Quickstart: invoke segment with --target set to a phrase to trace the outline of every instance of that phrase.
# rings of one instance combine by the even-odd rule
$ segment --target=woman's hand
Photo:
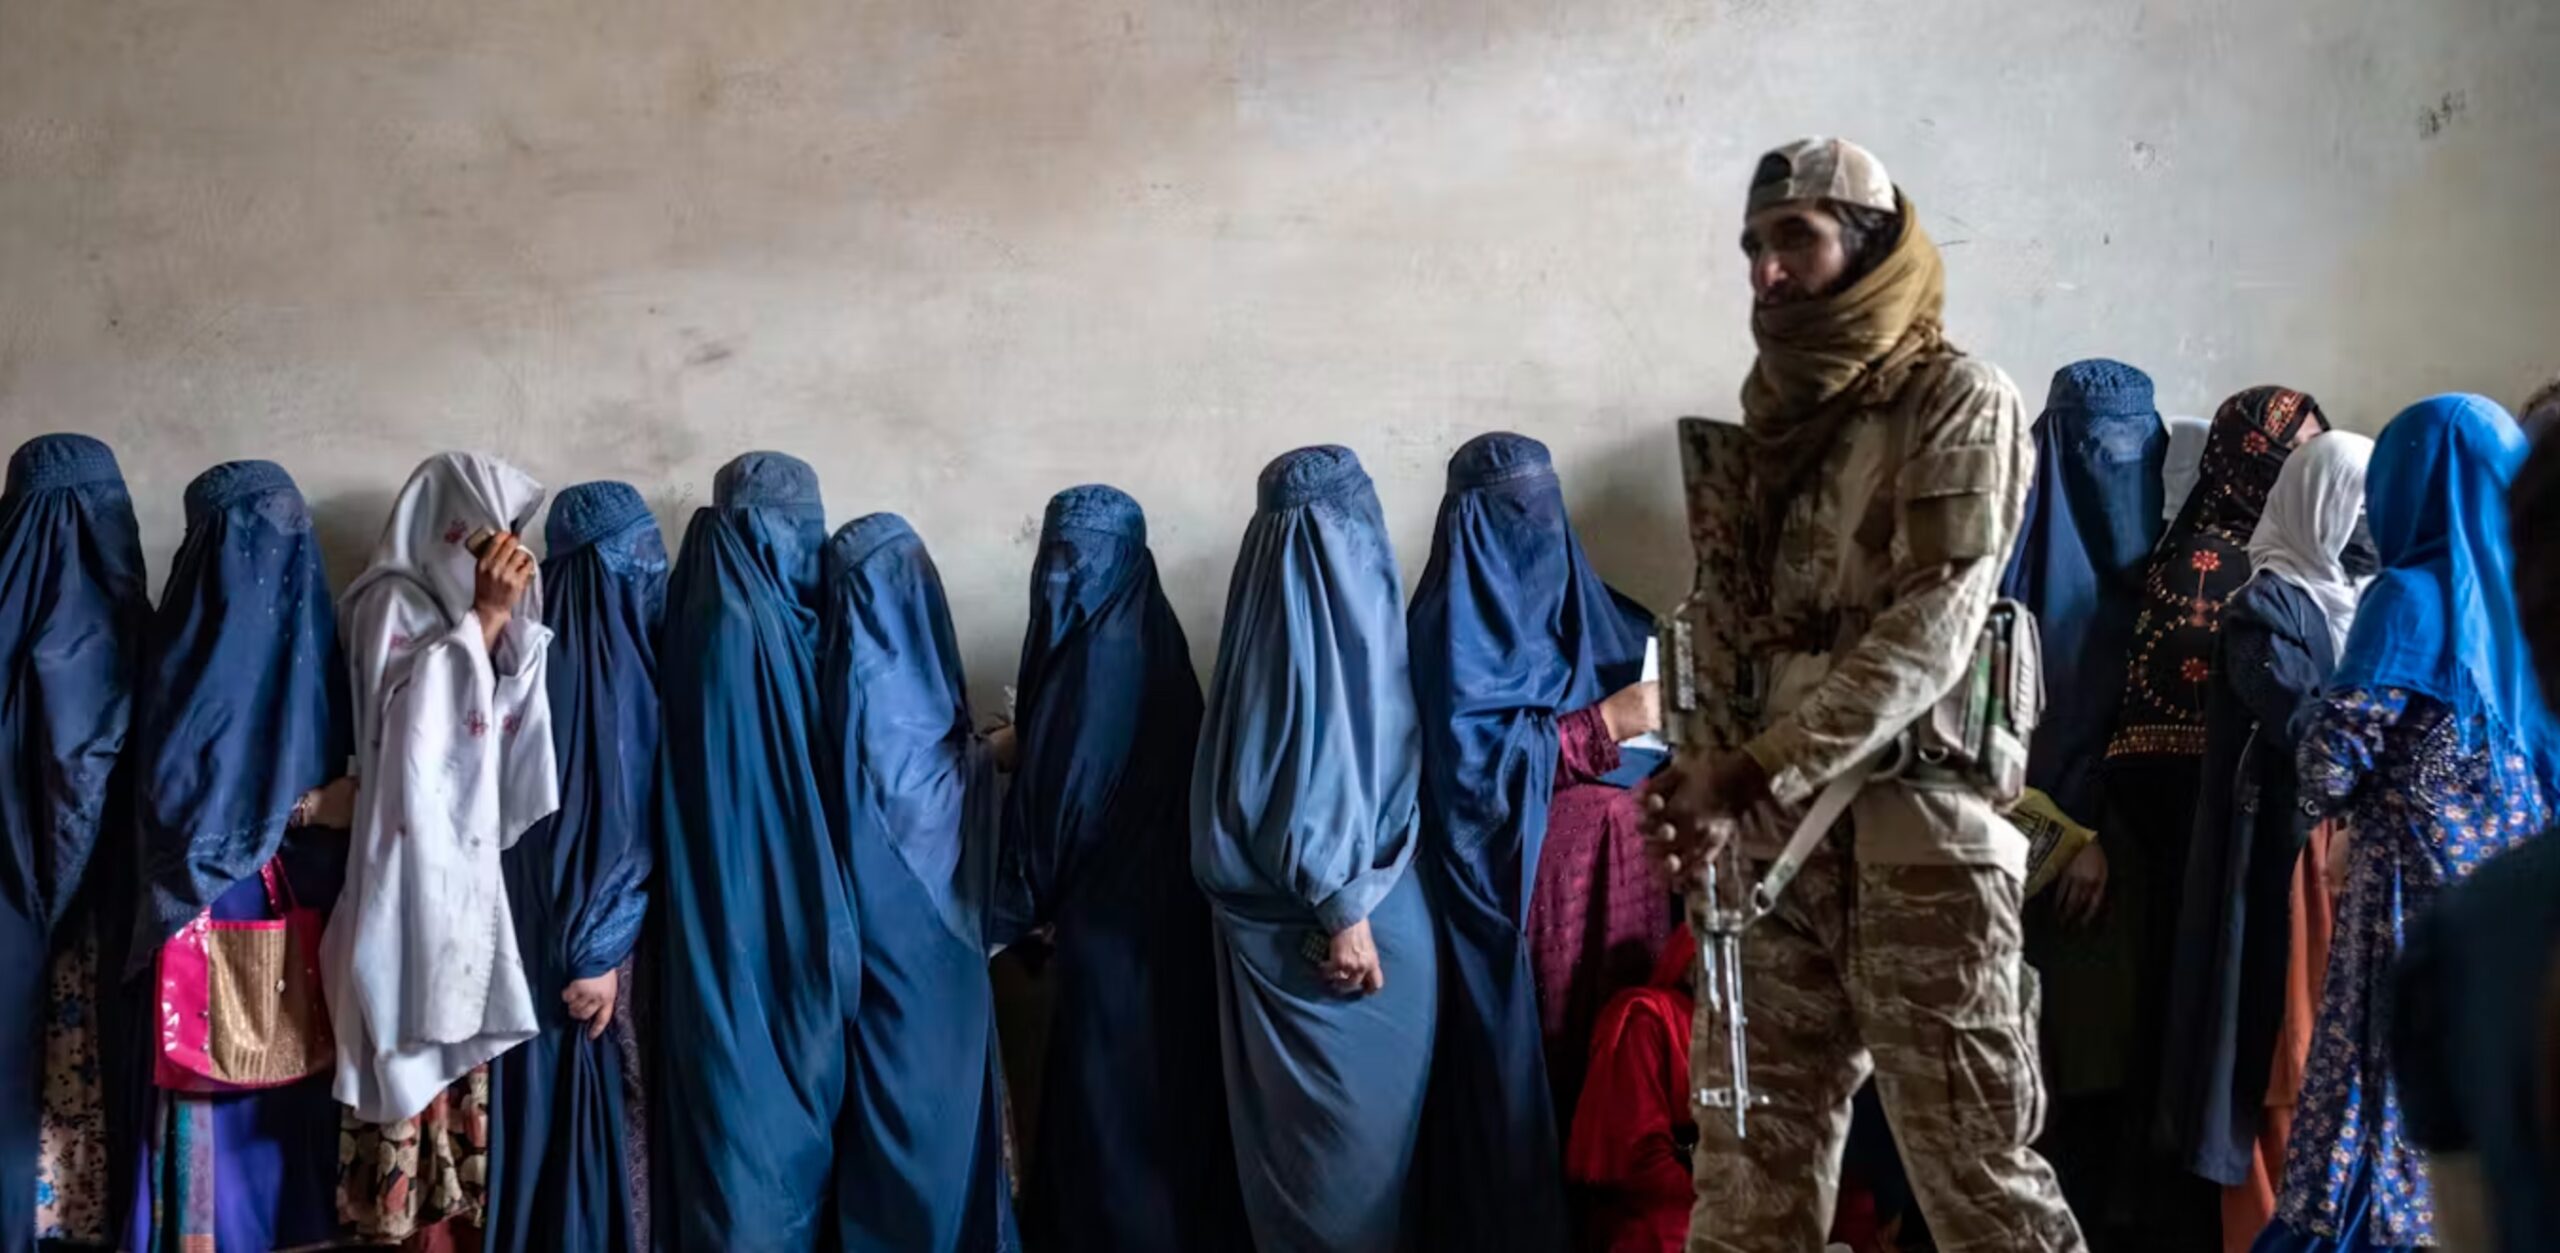
[[[294,827],[321,827],[339,830],[351,829],[358,784],[353,777],[343,776],[305,794],[296,806]]]
[[[618,971],[609,970],[600,975],[571,982],[561,995],[571,1018],[587,1025],[589,1039],[598,1039],[611,1024],[618,995]]]
[[[1337,992],[1354,996],[1367,996],[1382,990],[1385,982],[1380,956],[1376,948],[1369,923],[1365,919],[1332,936],[1329,957],[1319,968]]]
[[[479,557],[475,571],[474,609],[482,625],[485,648],[494,650],[498,636],[510,619],[513,609],[534,577],[536,564],[530,551],[522,547],[514,534],[502,532],[492,538]]]
[[[1661,723],[1659,684],[1655,681],[1642,681],[1623,688],[1605,699],[1600,706],[1600,712],[1610,737],[1619,743],[1660,729]]]
[[[2104,906],[2109,872],[2107,859],[2100,844],[2093,841],[2083,847],[2062,870],[2053,885],[2056,915],[2065,922],[2085,927],[2096,920]]]
[[[1005,773],[1012,773],[1018,762],[1019,743],[1016,725],[1008,722],[999,725],[986,732],[985,737],[998,769]]]

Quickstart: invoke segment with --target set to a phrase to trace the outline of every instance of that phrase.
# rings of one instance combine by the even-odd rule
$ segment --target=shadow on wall
[[[341,593],[363,572],[397,497],[397,489],[371,489],[338,494],[309,503],[332,587]]]
[[[1682,502],[1675,420],[1666,418],[1610,443],[1599,460],[1582,463],[1563,484],[1577,530],[1596,569],[1614,587],[1661,615],[1687,594],[1695,569]]]

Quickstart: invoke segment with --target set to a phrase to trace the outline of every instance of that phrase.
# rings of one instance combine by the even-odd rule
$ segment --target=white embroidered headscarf
[[[2341,558],[2365,507],[2365,476],[2374,441],[2352,432],[2331,431],[2314,438],[2288,459],[2271,491],[2248,546],[2253,570],[2282,577],[2306,591],[2320,608],[2332,635],[2333,657],[2342,656],[2363,581],[2348,576]]]
[[[429,459],[414,472],[393,509],[368,568],[341,599],[342,635],[352,669],[359,796],[344,889],[324,937],[322,966],[339,1056],[332,1093],[364,1120],[386,1124],[415,1115],[449,1084],[538,1031],[500,871],[499,852],[558,806],[557,775],[544,673],[549,631],[541,625],[539,584],[529,587],[491,648],[474,609],[476,561],[466,545],[478,530],[522,531],[542,502],[541,484],[501,460],[449,452]]]

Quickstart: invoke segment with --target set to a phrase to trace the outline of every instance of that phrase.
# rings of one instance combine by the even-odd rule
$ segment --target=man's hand
[[[2054,882],[2056,916],[2067,923],[2084,927],[2094,923],[2104,906],[2108,879],[2108,862],[2101,846],[2093,841],[2083,847],[2065,867]]]
[[[1369,923],[1365,919],[1332,936],[1329,957],[1319,968],[1337,992],[1352,996],[1367,996],[1383,990],[1385,982],[1380,956],[1376,948]]]
[[[484,647],[494,650],[497,639],[525,590],[533,580],[536,564],[530,551],[522,547],[513,534],[501,532],[494,537],[480,555],[475,570],[475,609],[483,629]]]
[[[1611,740],[1622,742],[1659,729],[1661,725],[1659,686],[1657,681],[1641,681],[1621,689],[1604,700],[1600,706],[1600,713]]]
[[[572,982],[562,993],[561,997],[571,1018],[587,1025],[590,1040],[600,1037],[611,1024],[618,995],[618,971],[609,970],[600,975]]]
[[[1731,838],[1737,821],[1769,797],[1769,778],[1756,759],[1739,750],[1701,754],[1686,753],[1642,785],[1650,852],[1674,883],[1720,854]]]
[[[1000,772],[1011,773],[1018,763],[1019,745],[1016,725],[1012,723],[1003,723],[984,733],[994,761]]]

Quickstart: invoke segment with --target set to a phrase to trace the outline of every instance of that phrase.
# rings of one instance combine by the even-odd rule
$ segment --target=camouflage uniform
[[[2086,1247],[2049,1167],[2026,1147],[2040,1129],[2044,1103],[2035,1045],[2035,977],[2021,962],[2019,913],[2026,841],[1976,789],[1896,780],[1872,782],[1852,802],[1849,819],[1742,944],[1752,1086],[1771,1100],[1737,1142],[1728,1113],[1701,1110],[1690,1253],[1803,1253],[1824,1247],[1854,1092],[1872,1069],[1918,1200],[1943,1253],[2076,1253]],[[1768,716],[1744,747],[1768,772],[1775,802],[1793,808],[1885,747],[1953,686],[1980,633],[2023,513],[2033,454],[2016,388],[1996,367],[1953,355],[1918,367],[1895,396],[1846,428],[1781,522],[1766,590],[1775,618],[1804,626],[1787,646],[1763,650]],[[1691,1071],[1701,1089],[1727,1083],[1722,1027],[1702,997]],[[1743,850],[1766,860],[1784,835],[1758,823]]]

